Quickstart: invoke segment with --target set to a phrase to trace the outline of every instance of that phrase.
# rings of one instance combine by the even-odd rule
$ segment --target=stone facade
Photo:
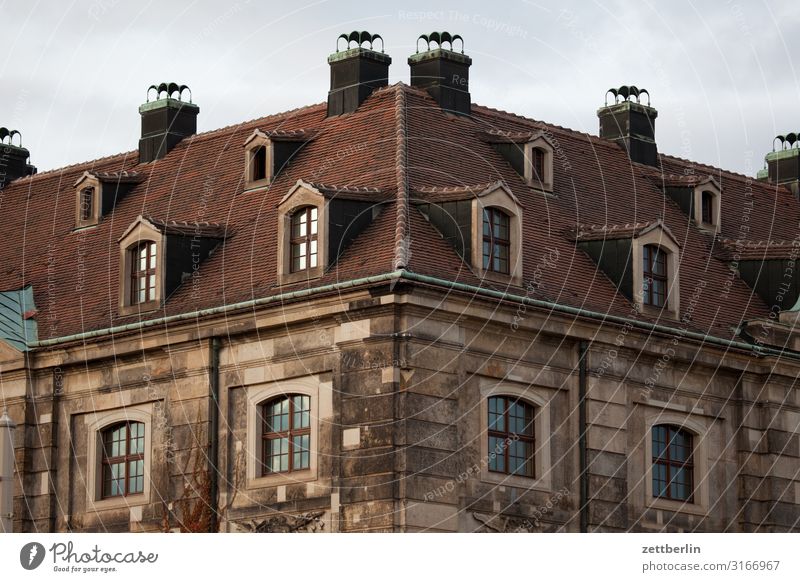
[[[408,282],[390,287],[375,286],[214,317],[58,345],[23,353],[2,350],[2,388],[16,431],[17,475],[13,525],[15,531],[158,531],[206,527],[201,509],[211,498],[208,487],[217,468],[219,531],[413,532],[418,531],[580,531],[582,520],[589,531],[795,531],[800,516],[798,360],[754,355],[740,345],[715,346],[530,307],[441,290]],[[254,407],[263,396],[303,389],[312,397],[312,470],[303,476],[258,476]],[[485,399],[493,393],[519,394],[537,407],[536,480],[488,473]],[[96,491],[96,432],[111,418],[142,418],[148,428],[145,495],[100,501]],[[656,418],[686,426],[695,433],[695,503],[685,504],[650,498],[649,430]],[[585,345],[585,450],[587,503],[581,512],[581,344]],[[211,388],[215,373],[219,384],[218,433],[209,434],[214,407]],[[210,458],[214,438],[218,445],[218,462]],[[214,355],[214,337],[219,338],[218,367]]]

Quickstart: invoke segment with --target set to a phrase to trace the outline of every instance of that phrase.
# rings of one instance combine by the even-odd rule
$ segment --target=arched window
[[[123,422],[102,430],[102,498],[108,498],[138,494],[144,492],[145,438],[145,424],[140,422]]]
[[[318,208],[309,205],[294,212],[291,217],[291,237],[290,241],[291,253],[291,272],[297,272],[317,267],[318,261]]]
[[[493,396],[488,398],[488,435],[489,471],[529,477],[534,477],[534,407],[526,402],[511,396]]]
[[[668,277],[667,276],[667,259],[666,252],[654,245],[646,245],[642,248],[643,266],[643,304],[658,307],[662,307],[666,306],[667,300]]]
[[[265,475],[310,469],[311,408],[310,396],[295,394],[275,398],[264,403],[261,408],[262,420],[262,474]]]
[[[713,208],[714,200],[714,195],[708,191],[703,191],[701,197],[701,219],[703,223],[710,224],[714,224]]]
[[[151,241],[143,241],[131,249],[130,272],[131,280],[130,289],[131,293],[130,300],[131,305],[142,304],[156,299],[156,268],[157,264],[156,243]]]
[[[483,209],[483,269],[504,274],[509,274],[510,252],[510,223],[509,216],[500,209],[491,207]]]
[[[683,501],[692,501],[694,492],[693,435],[686,430],[674,425],[655,425],[652,429],[653,496],[661,498]]]

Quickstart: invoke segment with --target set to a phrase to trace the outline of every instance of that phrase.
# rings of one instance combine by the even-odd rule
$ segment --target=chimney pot
[[[659,163],[654,129],[657,112],[650,104],[650,95],[646,89],[633,86],[622,86],[617,89],[613,88],[608,90],[606,94],[606,105],[597,111],[600,125],[600,137],[614,141],[624,148],[632,161],[657,167]],[[614,96],[614,101],[610,106],[608,102],[609,94]],[[642,103],[642,98],[646,94],[647,104]]]
[[[764,156],[767,166],[766,176],[760,173],[759,178],[765,178],[770,183],[783,185],[790,189],[796,197],[800,197],[800,134],[792,132],[777,136],[773,141],[773,151]],[[780,144],[777,150],[775,147],[776,143]]]
[[[197,116],[199,112],[199,107],[192,103],[191,91],[188,86],[174,83],[162,83],[158,85],[152,85],[148,88],[147,97],[147,102],[139,107],[141,118],[141,137],[139,141],[139,163],[146,163],[162,158],[181,141],[185,138],[195,134],[197,130]],[[183,101],[183,94],[188,91],[189,101]],[[150,101],[151,91],[155,91],[155,99]]]
[[[437,102],[441,108],[454,113],[469,115],[471,111],[471,97],[469,91],[469,71],[472,61],[470,57],[464,54],[463,38],[459,35],[453,35],[445,31],[421,35],[417,40],[417,49],[421,40],[425,42],[428,50],[414,54],[408,60],[411,71],[411,86],[426,90]],[[453,51],[455,41],[461,41],[461,53]],[[449,44],[449,49],[444,47]]]
[[[337,51],[328,57],[331,75],[330,80],[330,90],[328,96],[328,117],[354,112],[374,90],[388,84],[388,70],[392,59],[383,52],[383,40],[381,36],[364,31],[354,31],[349,34],[342,34],[337,39]],[[374,45],[377,40],[381,40],[381,52],[374,51]],[[343,38],[346,43],[345,48],[339,51],[339,42]],[[357,44],[351,48],[352,42]],[[370,48],[364,47],[365,42]]]
[[[5,185],[19,178],[35,174],[38,169],[29,163],[30,152],[22,146],[21,132],[14,130],[10,130],[4,127],[0,127],[0,189],[4,188]]]

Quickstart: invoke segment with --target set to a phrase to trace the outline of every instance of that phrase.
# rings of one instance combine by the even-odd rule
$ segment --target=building
[[[138,150],[37,174],[15,132],[2,132],[4,176],[0,193],[0,381],[3,403],[16,425],[14,531],[648,531],[795,531],[800,517],[800,342],[794,327],[800,305],[800,271],[795,269],[800,219],[800,154],[795,133],[784,136],[759,180],[658,152],[654,129],[657,113],[646,90],[627,85],[610,91],[599,111],[599,137],[470,103],[469,58],[458,35],[435,33],[419,37],[426,49],[409,57],[410,84],[387,85],[389,58],[378,35],[355,33],[339,37],[340,50],[330,56],[331,86],[326,102],[197,135],[198,109],[187,87],[167,82],[149,88]]]

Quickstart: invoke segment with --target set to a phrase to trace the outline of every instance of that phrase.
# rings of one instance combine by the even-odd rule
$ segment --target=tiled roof
[[[730,271],[725,261],[710,253],[710,235],[698,228],[662,190],[650,167],[631,163],[619,145],[594,136],[476,105],[470,117],[445,114],[426,92],[398,84],[375,91],[354,113],[328,118],[323,103],[186,138],[161,160],[139,165],[135,150],[14,181],[3,190],[0,217],[0,288],[19,289],[31,285],[37,302],[40,340],[269,296],[285,290],[277,281],[277,205],[300,179],[330,196],[341,194],[379,203],[380,213],[319,280],[289,286],[289,290],[387,273],[402,267],[419,274],[495,289],[506,289],[480,279],[411,203],[474,192],[486,184],[504,183],[523,206],[524,284],[535,278],[538,297],[559,303],[627,317],[639,317],[606,276],[565,234],[581,225],[605,225],[613,231],[660,220],[680,245],[681,295],[692,298],[698,280],[706,283],[693,307],[692,330],[732,339],[741,321],[769,316],[769,307],[740,279],[727,286]],[[198,225],[218,233],[234,233],[201,266],[191,286],[178,287],[158,313],[122,316],[118,312],[119,253],[116,241],[140,215],[154,217],[166,228],[193,229]],[[662,162],[667,176],[712,176],[723,187],[721,238],[792,241],[800,223],[800,203],[786,190],[733,173],[663,155]],[[255,131],[308,141],[268,188],[244,191],[242,143]],[[519,139],[544,131],[554,146],[554,196],[547,196],[527,184],[486,139]],[[93,228],[74,231],[74,182],[86,171],[99,176],[141,176],[141,181]],[[728,288],[726,302],[717,300],[721,289]],[[508,290],[525,296],[526,287]]]

